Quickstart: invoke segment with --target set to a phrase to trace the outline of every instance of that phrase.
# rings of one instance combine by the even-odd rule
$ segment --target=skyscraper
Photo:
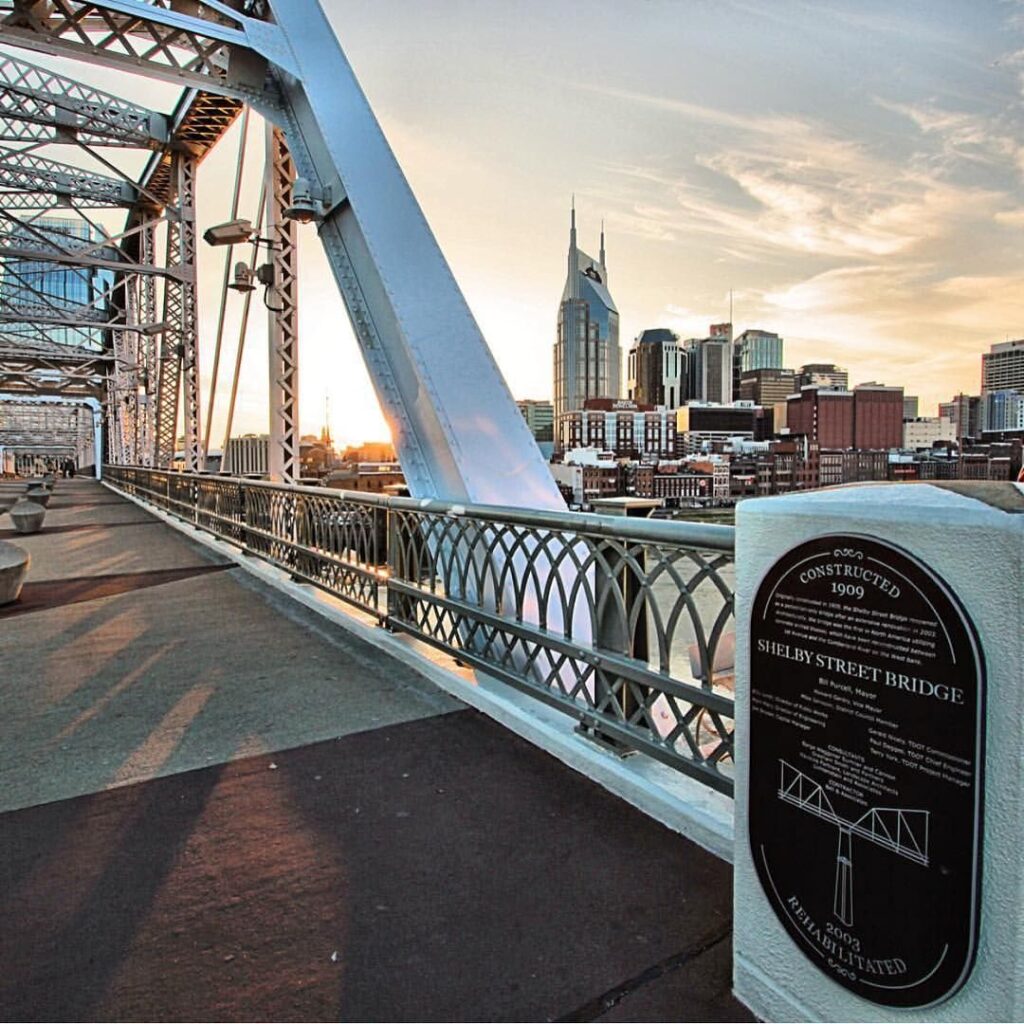
[[[760,368],[742,375],[738,399],[751,401],[758,405],[771,406],[785,400],[796,391],[794,371],[790,369]]]
[[[65,311],[74,314],[85,323],[91,321],[102,322],[108,320],[106,303],[100,301],[114,281],[111,270],[71,266],[35,258],[12,258],[5,262],[0,282],[0,305],[8,312],[24,312],[26,321],[9,321],[3,326],[6,334],[35,336],[34,313],[43,318]],[[44,217],[33,222],[31,227],[17,227],[11,233],[11,237],[29,248],[42,248],[49,239],[57,247],[74,248],[83,242],[98,241],[100,236],[85,221],[68,218]],[[102,333],[100,328],[48,326],[45,333],[49,339],[60,344],[102,346]]]
[[[596,260],[578,247],[574,205],[572,209],[567,277],[559,310],[554,357],[554,405],[556,428],[561,416],[570,411],[582,409],[585,401],[594,398],[619,398],[621,394],[621,354],[619,342],[619,314],[608,289],[603,225],[601,233],[599,256]]]
[[[734,349],[731,333],[731,324],[711,325],[709,337],[701,339],[687,339],[683,344],[687,359],[688,391],[690,400],[727,404],[733,401]]]
[[[1024,338],[991,345],[989,353],[982,354],[982,395],[994,391],[1012,389],[1024,392]]]
[[[678,335],[665,328],[643,330],[635,340],[628,355],[628,398],[642,405],[665,406],[669,409],[678,408],[688,397],[686,365],[686,352],[680,347]]]
[[[745,374],[760,369],[783,369],[783,340],[778,334],[758,329],[750,329],[741,333],[736,340],[741,366],[741,372]]]

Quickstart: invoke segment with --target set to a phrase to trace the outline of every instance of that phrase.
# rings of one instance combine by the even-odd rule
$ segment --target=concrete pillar
[[[734,983],[736,994],[760,1019],[821,1021],[1024,1020],[1024,774],[1021,770],[1024,727],[1024,487],[1009,483],[860,486],[744,502],[737,510],[737,618]]]

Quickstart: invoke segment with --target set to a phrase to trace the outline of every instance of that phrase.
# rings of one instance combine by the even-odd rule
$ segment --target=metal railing
[[[624,752],[642,751],[726,794],[733,793],[733,532],[732,527],[425,501],[114,465],[105,468],[105,482],[218,536],[373,615],[380,625],[412,636],[578,719],[581,731]]]

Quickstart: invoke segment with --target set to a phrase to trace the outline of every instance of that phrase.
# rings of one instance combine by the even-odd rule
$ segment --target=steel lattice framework
[[[59,263],[103,268],[116,275],[117,314],[101,324],[113,368],[104,390],[113,460],[165,466],[173,460],[181,405],[185,468],[203,469],[205,443],[200,427],[195,205],[196,167],[247,104],[269,121],[264,195],[274,283],[268,285],[271,475],[290,483],[298,473],[298,276],[295,221],[287,216],[296,177],[304,178],[317,208],[318,231],[397,448],[410,489],[417,496],[550,508],[563,507],[556,487],[317,0],[194,0],[0,0],[0,41],[27,50],[142,74],[185,88],[176,110],[164,116],[28,63],[5,58],[0,65],[6,96],[0,107],[0,140],[9,147],[0,153],[0,205],[8,230],[0,231],[0,259],[23,259],[28,242],[20,233],[23,212],[41,209],[128,208],[125,233],[95,249],[63,245]],[[97,150],[113,145],[153,151],[139,180],[120,179]],[[36,152],[40,144],[71,140],[105,171],[77,171]],[[158,223],[167,241],[162,261],[155,259]]]
[[[0,392],[0,450],[18,455],[45,455],[72,456],[82,465],[91,465],[98,459],[99,423],[99,407],[97,401],[89,397],[74,399],[32,396]]]

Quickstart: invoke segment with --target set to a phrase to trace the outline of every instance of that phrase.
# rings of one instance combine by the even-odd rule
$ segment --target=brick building
[[[858,385],[853,390],[853,447],[862,450],[885,450],[901,448],[903,442],[903,403],[904,395],[902,387],[890,387],[872,382]]]
[[[786,411],[787,425],[791,434],[805,436],[810,444],[826,449],[841,450],[853,447],[854,440],[853,396],[849,391],[824,388],[817,385],[805,385],[799,393],[789,398]],[[902,411],[899,419],[902,425]]]

